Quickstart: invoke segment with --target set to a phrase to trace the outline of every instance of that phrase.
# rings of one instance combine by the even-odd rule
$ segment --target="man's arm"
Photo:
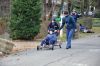
[[[60,28],[60,30],[64,27],[65,23],[65,16],[62,20],[62,24]]]

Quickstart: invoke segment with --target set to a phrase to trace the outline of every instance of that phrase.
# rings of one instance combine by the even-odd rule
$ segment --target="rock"
[[[4,53],[0,52],[0,56],[4,55],[2,54]]]
[[[10,41],[3,39],[0,38],[0,52],[5,53],[3,54],[7,54],[11,53],[11,52],[13,48],[14,44]]]

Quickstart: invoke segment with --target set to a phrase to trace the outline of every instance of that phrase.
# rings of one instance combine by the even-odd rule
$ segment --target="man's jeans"
[[[71,42],[75,29],[67,29],[66,32],[67,40],[66,45],[67,43],[66,48],[71,48]]]

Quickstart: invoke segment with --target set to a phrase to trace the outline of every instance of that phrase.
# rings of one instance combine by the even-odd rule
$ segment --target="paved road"
[[[72,48],[67,50],[66,48],[65,50],[65,43],[63,44],[61,49],[57,47],[56,46],[54,51],[50,50],[35,51],[37,50],[35,49],[33,49],[18,53],[16,55],[14,54],[4,58],[0,59],[0,66],[100,66],[100,37],[97,36],[99,35],[94,35],[92,36],[76,40],[73,40],[72,47]]]

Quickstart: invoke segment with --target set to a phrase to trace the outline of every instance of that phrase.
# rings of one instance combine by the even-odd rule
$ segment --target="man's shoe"
[[[72,47],[68,47],[65,49],[70,49]]]
[[[70,48],[65,48],[68,49]]]

